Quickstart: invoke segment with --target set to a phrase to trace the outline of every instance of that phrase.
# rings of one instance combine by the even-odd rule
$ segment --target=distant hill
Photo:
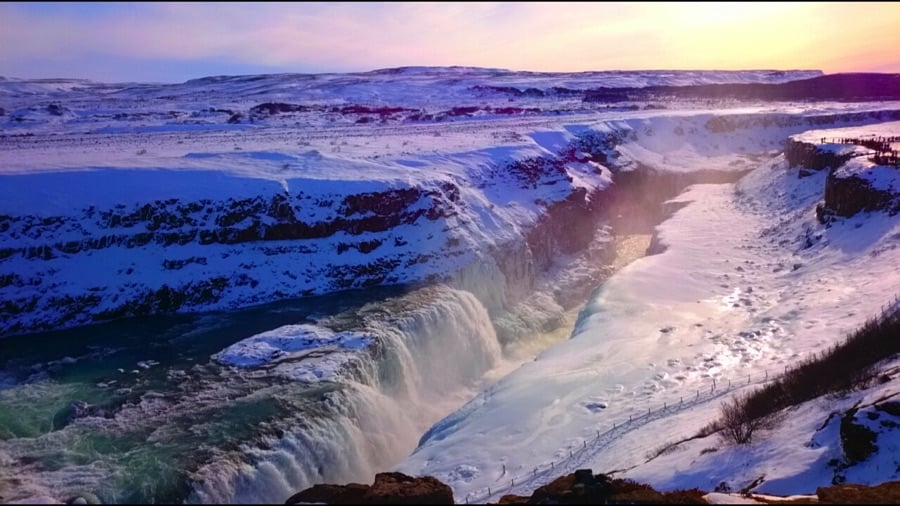
[[[585,93],[585,102],[613,102],[627,100],[646,100],[664,98],[720,99],[727,98],[753,100],[782,101],[795,100],[827,100],[850,101],[887,100],[900,99],[900,74],[864,73],[848,73],[819,76],[811,78],[780,83],[740,83],[675,86],[666,85],[629,88],[606,88],[591,90]]]

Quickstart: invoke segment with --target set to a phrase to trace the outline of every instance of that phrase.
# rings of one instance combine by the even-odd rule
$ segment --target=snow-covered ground
[[[347,332],[335,333],[326,328],[308,324],[284,326],[241,340],[211,357],[223,364],[241,367],[254,367],[287,358],[302,357],[313,351],[326,355],[318,360],[313,359],[291,369],[289,379],[311,382],[333,380],[342,367],[346,367],[352,356],[341,352],[345,350],[359,350],[371,345],[375,337]]]
[[[721,400],[742,385],[761,383],[807,355],[826,348],[876,314],[900,292],[900,219],[883,213],[862,213],[826,227],[815,221],[815,205],[822,199],[826,170],[801,179],[780,155],[764,162],[735,185],[700,185],[691,187],[676,200],[689,203],[657,228],[665,252],[636,261],[605,282],[585,308],[570,340],[548,350],[492,386],[427,432],[417,450],[398,468],[408,473],[433,475],[451,484],[458,500],[483,501],[507,493],[526,493],[558,475],[585,467],[643,481],[662,489],[689,488],[713,489],[723,480],[736,490],[764,475],[759,491],[786,494],[814,492],[816,486],[830,484],[834,473],[825,463],[839,453],[839,439],[814,434],[835,407],[833,400],[821,401],[800,407],[799,415],[749,448],[729,448],[714,439],[697,441],[645,464],[649,454],[669,443],[690,437],[715,418]],[[895,465],[880,461],[848,473],[847,480],[871,483],[898,478]],[[895,381],[870,393],[874,397],[896,389]],[[880,459],[892,459],[892,435]]]
[[[840,145],[840,139],[857,139],[866,140],[875,139],[881,137],[896,137],[900,136],[900,122],[884,122],[876,125],[872,125],[838,128],[816,129],[808,130],[802,133],[792,136],[793,139],[804,142],[819,144],[823,138],[827,145]]]
[[[176,85],[108,85],[78,81],[0,80],[0,304],[34,300],[32,321],[50,320],[72,309],[65,297],[96,297],[98,312],[149,291],[211,279],[236,280],[218,301],[193,305],[190,310],[226,309],[337,288],[332,280],[368,281],[353,268],[397,261],[376,283],[407,283],[458,273],[457,284],[398,324],[386,318],[379,330],[397,333],[398,351],[414,344],[423,363],[402,365],[406,381],[389,374],[348,392],[340,422],[315,420],[322,432],[304,431],[303,413],[293,412],[287,431],[260,444],[241,440],[241,450],[192,467],[193,500],[274,500],[327,475],[357,479],[399,452],[396,440],[412,444],[425,418],[429,424],[463,401],[460,392],[494,378],[501,352],[486,287],[512,281],[494,271],[466,268],[497,245],[519,239],[539,221],[548,206],[579,192],[609,188],[616,172],[646,167],[678,173],[712,170],[753,171],[736,185],[696,185],[674,200],[687,204],[657,229],[664,252],[634,262],[598,288],[581,313],[571,339],[527,362],[432,428],[399,470],[436,476],[453,486],[457,499],[485,500],[510,491],[524,493],[564,472],[586,467],[647,481],[659,488],[713,487],[725,479],[735,489],[765,473],[762,491],[791,492],[807,473],[835,451],[833,440],[818,440],[790,464],[782,462],[830,407],[807,407],[794,426],[749,449],[705,450],[719,443],[696,442],[643,464],[664,443],[690,436],[715,417],[720,401],[746,385],[762,383],[801,357],[827,347],[874,313],[898,291],[898,218],[873,212],[821,226],[814,218],[827,173],[799,178],[779,154],[789,136],[827,127],[869,125],[900,117],[900,103],[761,103],[585,104],[553,86],[584,90],[595,86],[781,81],[815,74],[662,72],[547,75],[476,69],[410,68],[356,75],[211,77]],[[184,220],[169,232],[199,235],[224,226],[219,220],[256,198],[276,204],[281,195],[294,199],[293,218],[325,228],[355,213],[349,204],[377,193],[387,205],[411,194],[403,209],[384,213],[379,203],[358,213],[363,220],[405,212],[409,221],[377,232],[334,229],[322,237],[223,244],[152,243],[134,248],[111,246],[109,237],[152,232],[143,215],[178,210]],[[282,325],[238,336],[210,358],[275,383],[329,381],[367,352],[370,334],[311,325]],[[213,394],[219,385],[184,381],[202,392],[172,407],[153,397],[127,413],[128,427],[160,424],[162,434],[173,408],[194,414],[197,397],[215,405],[229,402],[229,392]],[[534,181],[513,171],[517,161],[539,158],[565,163]],[[563,313],[544,293],[523,301],[523,313]],[[281,212],[260,212],[252,227],[281,225]],[[45,435],[12,441],[26,459]],[[54,492],[67,491],[73,469],[44,470],[61,475]],[[578,274],[544,282],[558,288],[577,284]],[[327,471],[307,457],[326,447]],[[20,316],[0,305],[0,325]],[[587,159],[586,150],[602,154],[608,166]],[[76,311],[75,325],[90,321],[90,311]],[[395,381],[411,394],[390,396]],[[440,341],[463,334],[469,341]],[[812,139],[839,134],[817,131]]]
[[[147,101],[169,105],[173,102],[198,102],[197,112],[210,114],[196,114],[193,119],[214,117],[217,109],[244,103],[301,99],[305,102],[333,104],[350,103],[393,103],[407,107],[447,103],[459,106],[458,100],[489,99],[498,94],[505,100],[507,94],[537,97],[547,94],[557,101],[569,92],[597,88],[734,83],[776,83],[821,76],[821,71],[809,70],[772,71],[768,70],[734,71],[626,71],[559,73],[528,72],[468,67],[406,67],[351,74],[280,74],[237,76],[214,76],[190,80],[181,84],[103,83],[79,79],[40,79],[32,80],[0,77],[0,99],[17,106],[48,98],[72,98],[76,100],[93,100],[99,95],[109,111],[129,101],[135,102],[128,109],[147,110]],[[28,112],[27,108],[7,107],[10,116]],[[217,105],[213,110],[205,110],[207,103]]]
[[[551,170],[533,182],[508,168],[517,161],[539,158],[552,160],[585,135],[618,139],[617,155],[622,170],[640,164],[670,171],[690,172],[704,167],[726,170],[745,170],[761,152],[780,148],[786,137],[822,123],[859,125],[897,116],[900,105],[891,103],[847,104],[810,103],[791,106],[756,104],[728,110],[620,111],[461,120],[444,124],[368,124],[321,129],[318,125],[289,128],[279,125],[223,125],[233,130],[182,131],[178,128],[135,132],[73,133],[74,123],[57,123],[49,134],[0,136],[0,218],[4,232],[0,239],[0,276],[8,276],[0,290],[15,307],[2,326],[12,332],[89,323],[95,315],[142,314],[145,298],[167,288],[192,293],[182,311],[225,309],[376,283],[399,284],[443,276],[470,265],[489,249],[516,239],[537,222],[547,206],[582,190],[591,191],[609,186],[610,171],[593,162],[567,160],[560,174]],[[242,232],[260,235],[294,220],[309,229],[304,239],[230,242]],[[411,194],[407,207],[384,213],[374,208],[354,212],[348,202],[377,192],[386,200]],[[278,198],[290,205],[292,217],[274,212]],[[245,215],[256,204],[261,211],[231,224],[228,214]],[[63,311],[76,298],[79,311]],[[102,104],[102,96],[93,98],[92,108]],[[370,218],[384,222],[364,224]]]

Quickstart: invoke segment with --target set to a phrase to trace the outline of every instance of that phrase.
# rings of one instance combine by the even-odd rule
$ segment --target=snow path
[[[502,475],[495,481],[502,482],[497,486],[471,492],[464,499],[466,503],[479,503],[496,502],[505,494],[529,495],[536,489],[558,478],[583,468],[590,468],[592,463],[596,461],[602,451],[607,449],[624,435],[636,431],[652,422],[665,419],[719,399],[747,386],[758,386],[778,378],[765,376],[749,383],[730,382],[728,387],[707,391],[698,391],[697,395],[675,404],[666,404],[645,414],[630,419],[603,432],[598,432],[595,438],[585,442],[582,447],[571,451],[570,455],[559,460],[537,466],[532,473],[509,477]],[[602,471],[595,468],[595,472]]]
[[[561,476],[573,473],[578,469],[589,468],[600,460],[601,453],[627,434],[635,432],[653,422],[669,419],[717,400],[724,400],[736,391],[751,387],[758,387],[778,379],[779,375],[769,375],[767,370],[762,377],[748,376],[746,384],[742,378],[727,380],[727,386],[722,387],[724,381],[720,381],[718,389],[714,386],[708,390],[698,390],[696,395],[685,400],[682,395],[677,404],[665,404],[644,414],[632,418],[603,432],[598,431],[596,438],[584,442],[583,446],[572,451],[561,459],[535,467],[533,472],[512,476],[502,473],[497,479],[498,485],[468,493],[464,500],[468,503],[478,503],[497,502],[503,495],[510,494],[527,496],[535,490]],[[900,298],[886,305],[880,320],[900,312]],[[628,470],[592,469],[596,472],[619,472]]]

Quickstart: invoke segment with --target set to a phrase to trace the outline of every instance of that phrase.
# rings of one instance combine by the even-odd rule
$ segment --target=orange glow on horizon
[[[599,23],[591,29],[562,36],[560,43],[554,44],[561,54],[581,44],[595,43],[599,47],[615,47],[614,68],[623,70],[654,69],[683,70],[706,69],[730,70],[753,69],[820,69],[827,73],[863,71],[900,72],[900,3],[715,3],[701,2],[671,3],[664,2],[633,5],[635,11],[611,31],[606,24]],[[585,70],[584,59],[574,62],[559,55],[555,60],[547,59],[540,66],[546,70]],[[596,68],[610,55],[598,54],[587,67]]]

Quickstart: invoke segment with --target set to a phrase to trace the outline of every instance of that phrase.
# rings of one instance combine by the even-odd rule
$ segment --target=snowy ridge
[[[196,155],[170,161],[167,170],[88,170],[3,177],[2,283],[17,316],[4,321],[7,332],[52,326],[87,323],[92,315],[104,318],[184,308],[195,310],[236,307],[283,298],[374,284],[402,284],[449,274],[472,262],[480,252],[522,236],[522,229],[531,229],[549,206],[573,196],[581,198],[609,184],[609,175],[590,163],[546,164],[534,147],[522,146],[499,151],[485,150],[417,161],[429,171],[312,155],[293,156],[271,153]],[[77,315],[60,315],[54,308],[63,304],[80,307]],[[535,171],[518,171],[519,160],[538,160]],[[73,200],[70,188],[85,183],[86,191]],[[248,159],[257,174],[241,174]],[[237,174],[221,170],[230,164]],[[175,169],[184,164],[191,170]]]
[[[6,302],[1,329],[8,334],[76,325],[133,315],[234,308],[287,298],[366,286],[444,280],[503,245],[522,240],[555,205],[586,206],[611,183],[611,173],[595,159],[622,171],[644,166],[664,171],[747,170],[760,153],[779,148],[786,136],[820,124],[855,125],[900,117],[900,111],[890,110],[826,113],[818,106],[810,113],[793,115],[764,113],[668,115],[658,113],[571,122],[557,119],[521,126],[487,123],[476,131],[447,129],[439,138],[412,127],[397,129],[404,152],[371,153],[366,136],[352,144],[325,135],[319,142],[347,150],[286,149],[282,138],[274,146],[269,136],[241,138],[262,144],[235,151],[203,150],[179,144],[181,137],[164,137],[160,154],[123,154],[135,137],[121,133],[111,137],[111,146],[62,159],[39,141],[0,154],[7,172],[0,187],[0,288]],[[221,142],[219,134],[210,134],[209,142]]]
[[[415,67],[350,74],[288,74],[208,77],[175,84],[118,83],[112,84],[66,79],[33,80],[9,79],[0,82],[0,132],[7,135],[33,135],[37,133],[58,133],[62,126],[69,132],[97,134],[172,131],[238,131],[274,125],[328,127],[372,123],[454,121],[461,119],[545,115],[598,109],[581,101],[584,90],[606,87],[732,83],[783,82],[822,75],[820,71],[791,70],[721,71],[623,71],[568,73],[541,73],[459,67],[443,68]]]
[[[460,93],[473,86],[485,85],[549,89],[555,87],[584,89],[594,87],[617,88],[621,87],[670,86],[729,83],[778,83],[824,75],[819,70],[682,71],[608,71],[565,73],[530,72],[471,67],[404,67],[359,73],[333,74],[279,74],[236,76],[212,76],[190,80],[179,84],[103,83],[80,79],[40,79],[32,80],[9,78],[0,81],[0,95],[32,94],[53,95],[54,93],[75,91],[85,93],[96,91],[122,96],[153,98],[164,96],[186,96],[202,93],[212,93],[217,100],[228,94],[245,96],[252,95],[291,95],[300,97],[370,99],[376,97],[401,97],[403,103],[416,96],[409,91],[416,89],[448,89],[453,93]]]

